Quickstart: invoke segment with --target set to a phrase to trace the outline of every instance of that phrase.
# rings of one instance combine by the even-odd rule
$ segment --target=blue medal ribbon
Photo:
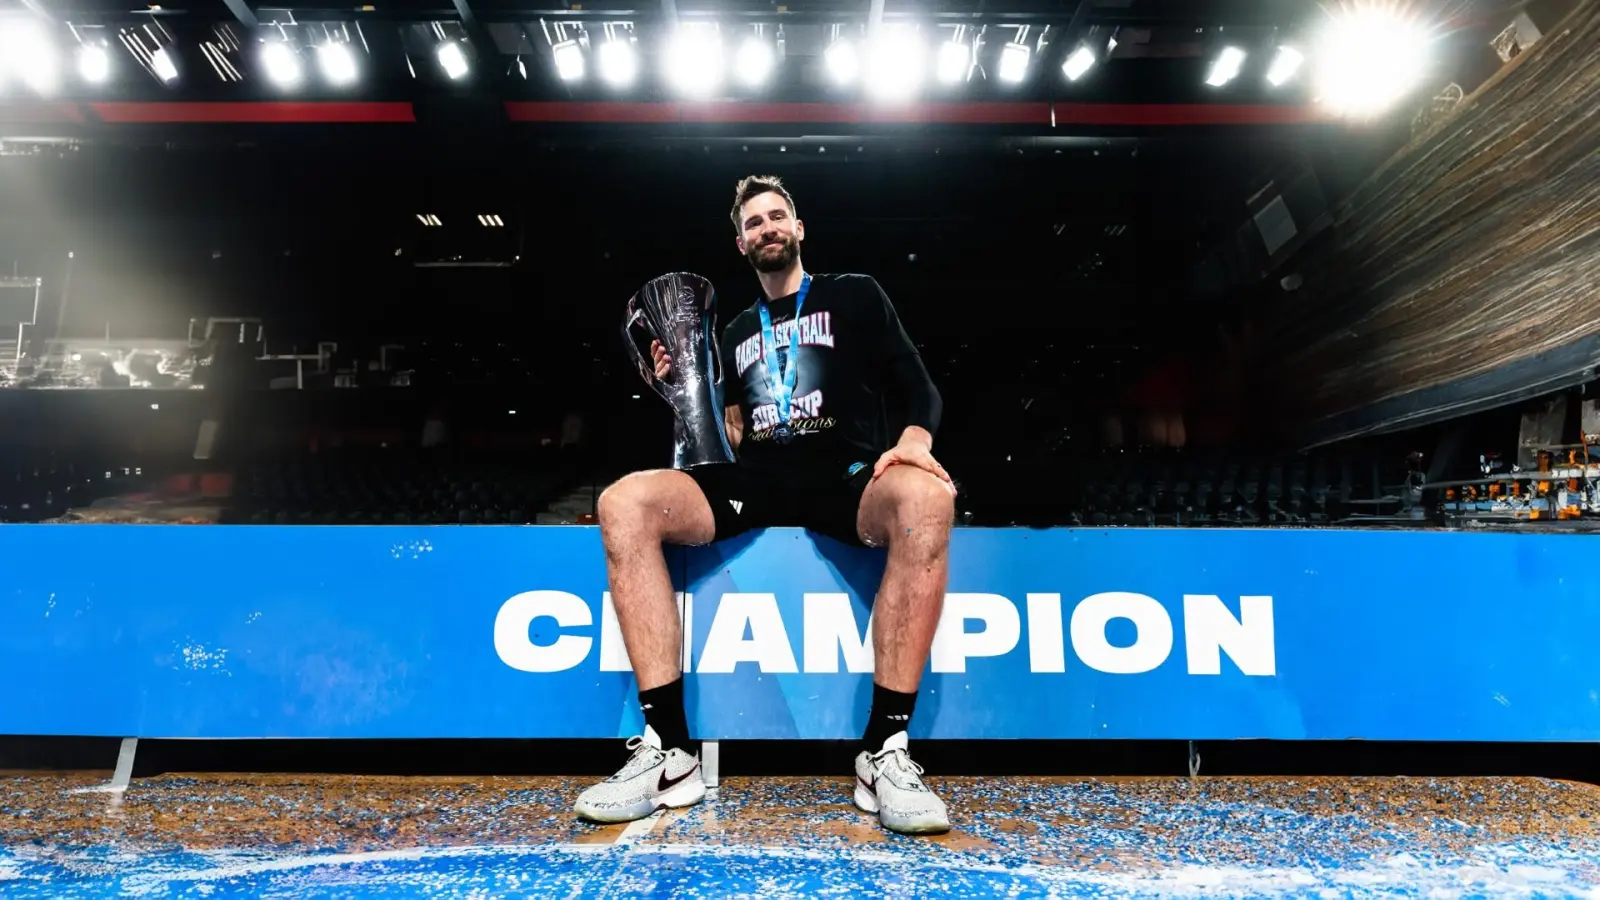
[[[790,426],[792,396],[797,384],[799,339],[798,328],[802,307],[811,285],[811,277],[808,272],[803,276],[796,299],[787,357],[781,364],[778,355],[774,329],[767,299],[763,297],[758,300],[758,309],[762,327],[763,353],[769,389],[775,405],[778,422],[773,435],[782,444],[793,438]]]

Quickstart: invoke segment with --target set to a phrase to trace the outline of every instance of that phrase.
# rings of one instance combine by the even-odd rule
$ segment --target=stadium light
[[[1008,43],[1002,49],[998,69],[998,75],[1001,81],[1014,84],[1021,82],[1025,78],[1031,54],[1030,50],[1026,45],[1018,43]]]
[[[714,27],[695,27],[681,26],[671,40],[667,56],[667,77],[679,92],[696,96],[704,96],[713,92],[720,84],[724,74],[723,51],[721,37]]]
[[[941,84],[954,84],[966,79],[971,71],[972,57],[972,48],[968,43],[958,38],[940,43],[936,65],[936,77]]]
[[[637,54],[631,39],[626,37],[612,37],[600,45],[597,55],[598,70],[601,80],[614,87],[630,86],[637,76],[639,66]]]
[[[1096,62],[1094,53],[1088,46],[1080,45],[1065,61],[1062,68],[1065,76],[1069,81],[1076,81],[1089,71]]]
[[[1269,68],[1266,79],[1272,87],[1279,87],[1291,80],[1297,72],[1304,60],[1304,55],[1294,48],[1287,46],[1280,46]]]
[[[358,73],[355,58],[347,45],[339,42],[329,42],[319,46],[316,53],[320,70],[324,78],[330,83],[337,86],[348,85],[356,80]]]
[[[168,48],[162,47],[155,50],[151,55],[150,69],[162,83],[170,83],[178,78],[178,72],[175,63]]]
[[[1238,75],[1242,68],[1246,55],[1244,51],[1236,47],[1229,46],[1224,48],[1212,64],[1205,82],[1208,86],[1220,87],[1226,84]]]
[[[19,79],[40,94],[52,94],[60,81],[60,69],[54,46],[40,23],[32,20],[0,21],[0,75],[7,68]]]
[[[839,85],[847,85],[853,83],[859,74],[860,64],[858,53],[853,41],[846,38],[839,38],[829,45],[824,54],[824,63],[830,77]]]
[[[1427,26],[1394,7],[1369,5],[1343,10],[1326,23],[1312,53],[1316,99],[1339,114],[1359,118],[1379,115],[1417,87],[1429,64],[1431,39]]]
[[[447,41],[440,44],[436,52],[439,64],[447,76],[453,80],[460,80],[468,74],[469,66],[465,53],[459,41]]]
[[[110,55],[104,46],[87,44],[80,47],[78,53],[78,70],[81,78],[87,82],[94,83],[103,83],[110,77],[111,60]]]
[[[734,67],[736,76],[743,85],[752,87],[762,85],[770,75],[775,65],[775,53],[772,44],[758,35],[749,35],[741,44],[735,56]]]
[[[552,46],[552,52],[558,76],[562,81],[573,82],[581,81],[585,73],[585,63],[582,51],[577,40],[570,39],[558,43]]]
[[[265,43],[260,54],[263,68],[270,80],[282,87],[288,87],[299,83],[303,74],[302,66],[293,48],[285,40],[276,40]]]
[[[925,48],[915,31],[909,28],[885,29],[876,40],[868,64],[867,89],[874,97],[884,100],[900,100],[914,94],[921,85],[925,76]]]

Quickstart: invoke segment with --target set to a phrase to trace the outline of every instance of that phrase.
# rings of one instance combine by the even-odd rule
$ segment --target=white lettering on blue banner
[[[948,593],[930,653],[930,668],[937,673],[966,673],[970,660],[1008,656],[1017,650],[1026,624],[1029,671],[1037,673],[1067,672],[1066,645],[1085,668],[1108,674],[1138,674],[1152,671],[1169,661],[1174,645],[1174,623],[1166,608],[1152,596],[1128,592],[1101,592],[1079,600],[1064,623],[1060,594],[1027,593],[1024,616],[1014,601],[1000,594]],[[782,619],[777,595],[769,593],[727,593],[718,598],[709,631],[696,659],[685,648],[683,670],[709,674],[731,674],[741,664],[754,665],[762,673],[832,674],[841,671],[869,674],[873,669],[870,616],[863,628],[847,593],[807,593],[802,596],[799,654]],[[1221,675],[1225,655],[1244,676],[1276,675],[1273,597],[1240,596],[1238,617],[1217,595],[1184,595],[1181,610],[1187,673],[1194,675]],[[551,617],[562,630],[593,627],[594,615],[582,597],[561,591],[529,591],[512,596],[501,607],[494,622],[493,639],[497,655],[509,667],[531,673],[561,672],[581,665],[593,650],[593,637],[563,632],[550,643],[535,644],[529,632],[535,619]],[[609,592],[602,595],[599,659],[601,671],[631,670]],[[1132,622],[1136,638],[1126,646],[1113,645],[1107,637],[1107,625],[1116,618]],[[676,597],[687,620],[693,597]]]

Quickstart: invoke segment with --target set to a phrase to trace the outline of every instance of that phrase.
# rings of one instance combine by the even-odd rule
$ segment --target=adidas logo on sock
[[[730,504],[734,509],[736,514],[742,514],[742,501],[736,500],[729,500]]]

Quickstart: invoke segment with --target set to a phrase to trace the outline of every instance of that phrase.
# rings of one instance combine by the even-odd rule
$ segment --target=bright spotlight
[[[463,49],[459,41],[448,41],[438,46],[437,55],[440,66],[448,77],[453,80],[459,80],[467,75],[469,66]]]
[[[94,45],[82,45],[78,52],[78,67],[80,76],[86,81],[92,83],[101,83],[109,79],[111,62],[110,56],[105,47]]]
[[[1212,65],[1205,82],[1208,86],[1217,87],[1223,86],[1239,74],[1246,56],[1245,52],[1239,48],[1230,46],[1223,49]]]
[[[743,41],[736,54],[734,69],[740,81],[747,86],[758,86],[768,78],[775,64],[775,55],[771,44],[758,36],[751,35]]]
[[[1266,78],[1269,84],[1275,87],[1281,86],[1293,78],[1305,58],[1298,50],[1287,46],[1280,46],[1269,68]]]
[[[1342,12],[1326,25],[1312,55],[1317,99],[1340,114],[1361,118],[1379,115],[1419,85],[1428,64],[1431,39],[1426,28],[1394,8],[1366,6]]]
[[[998,69],[999,80],[1010,83],[1019,83],[1025,78],[1031,53],[1029,48],[1025,45],[1013,43],[1005,45],[1002,49]]]
[[[155,75],[164,83],[170,83],[178,77],[178,71],[169,51],[167,48],[159,48],[151,55],[151,68]]]
[[[582,51],[576,40],[566,40],[552,46],[553,57],[558,76],[562,81],[575,82],[583,78],[585,66]]]
[[[902,99],[915,92],[924,80],[925,49],[914,31],[896,29],[883,32],[876,41],[869,62],[867,86],[870,92],[878,98],[887,100]]]
[[[302,68],[293,48],[283,41],[273,41],[262,47],[262,65],[269,79],[280,86],[290,86],[299,82],[302,76]]]
[[[0,66],[0,75],[7,67],[21,80],[40,94],[53,93],[60,79],[59,65],[53,45],[38,22],[29,19],[0,23]]]
[[[824,64],[831,78],[840,85],[847,85],[854,81],[859,74],[860,64],[855,44],[847,39],[840,39],[833,42],[824,53]]]
[[[332,84],[340,86],[347,85],[355,81],[358,75],[355,59],[348,46],[342,43],[332,42],[319,46],[317,50],[318,63],[324,78]]]
[[[1096,60],[1093,52],[1086,46],[1080,45],[1066,60],[1063,65],[1063,72],[1069,81],[1075,81],[1082,77],[1094,64]]]
[[[936,65],[937,79],[944,84],[953,84],[963,80],[967,77],[971,69],[972,54],[970,45],[964,42],[953,40],[941,43]]]
[[[637,76],[638,70],[638,58],[630,40],[613,38],[602,43],[598,51],[598,67],[600,78],[612,87],[623,87],[632,83]]]
[[[681,93],[701,96],[711,93],[720,83],[724,72],[722,43],[718,33],[709,29],[681,29],[673,39],[667,58],[668,78]]]

